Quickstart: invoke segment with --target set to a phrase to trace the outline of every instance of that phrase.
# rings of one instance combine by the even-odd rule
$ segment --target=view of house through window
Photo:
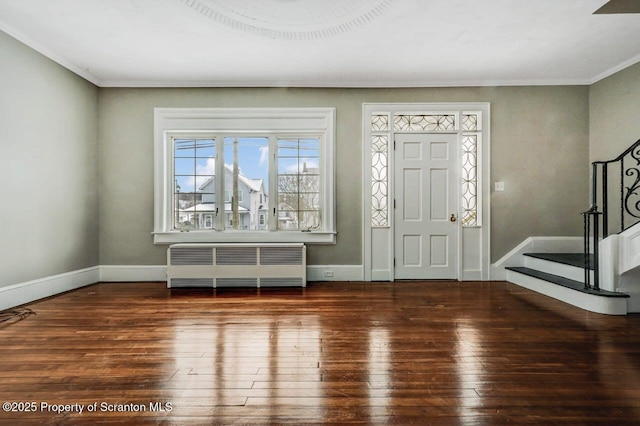
[[[238,137],[223,137],[222,144],[215,139],[174,139],[174,230],[198,230],[215,229],[238,230],[312,230],[320,227],[320,140],[316,138],[272,138],[271,143],[269,137]],[[276,181],[277,197],[273,201],[269,196],[269,183],[272,179]],[[224,165],[222,174],[216,170],[216,161]],[[216,188],[222,188],[223,196],[216,198]],[[215,219],[220,215],[224,216],[219,220]]]
[[[320,186],[319,163],[319,139],[278,139],[278,208],[279,212],[277,225],[277,229],[305,229],[310,230],[318,227],[320,223]]]
[[[260,214],[265,214],[268,209],[267,200],[269,165],[269,141],[267,137],[225,137],[224,142],[224,158],[225,170],[223,181],[225,196],[225,207],[224,212],[228,228],[235,230],[264,230],[268,228],[259,222]]]
[[[215,212],[215,185],[204,185],[214,180],[216,147],[214,139],[174,139],[174,218],[174,229],[188,228],[199,229],[214,229],[213,219]]]

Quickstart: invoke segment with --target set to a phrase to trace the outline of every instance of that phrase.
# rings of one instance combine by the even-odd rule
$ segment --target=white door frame
[[[459,120],[463,112],[476,111],[481,112],[481,119],[477,154],[478,194],[480,225],[475,227],[461,227],[458,239],[458,279],[462,281],[478,280],[489,280],[490,272],[490,104],[485,102],[471,102],[467,103],[363,103],[363,184],[362,188],[363,198],[363,273],[365,281],[394,281],[394,240],[395,232],[393,218],[395,159],[393,148],[393,140],[396,133],[393,128],[393,114],[456,114]],[[388,114],[389,120],[388,129],[387,148],[383,155],[386,162],[384,177],[386,184],[386,205],[391,209],[382,225],[372,223],[373,215],[372,186],[376,185],[372,170],[372,138],[379,133],[372,130],[371,117],[373,113]],[[461,141],[463,130],[457,121],[455,129]],[[375,177],[380,178],[378,170]]]

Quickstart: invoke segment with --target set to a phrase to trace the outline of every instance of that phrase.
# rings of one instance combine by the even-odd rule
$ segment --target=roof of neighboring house
[[[245,176],[241,173],[239,173],[239,178],[241,182],[242,182],[253,191],[258,192],[262,190],[263,186],[263,179],[252,179]],[[201,190],[205,187],[212,181],[214,180],[215,176],[213,176],[205,181],[199,188]],[[225,163],[225,168],[228,172],[233,173],[232,166]],[[215,164],[212,172],[215,174]]]

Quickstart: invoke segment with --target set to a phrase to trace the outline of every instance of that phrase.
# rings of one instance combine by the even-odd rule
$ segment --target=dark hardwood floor
[[[0,327],[0,399],[4,403],[0,424],[281,424],[346,423],[418,425],[580,424],[640,424],[640,315],[617,317],[589,313],[505,282],[403,282],[399,283],[311,283],[307,289],[218,290],[206,289],[167,290],[164,283],[98,284],[27,305],[36,314]]]

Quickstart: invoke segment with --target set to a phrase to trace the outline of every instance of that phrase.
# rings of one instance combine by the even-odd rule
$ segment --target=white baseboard
[[[100,275],[100,267],[93,267],[69,272],[0,288],[0,310],[4,310],[68,291],[83,287],[98,282]]]
[[[583,252],[583,237],[529,237],[491,266],[491,280],[506,280],[506,267],[520,266],[524,266],[523,254],[528,252],[549,253],[560,253]]]
[[[167,269],[166,265],[100,265],[100,281],[105,282],[138,282],[161,281],[167,281]]]
[[[364,277],[363,265],[307,265],[307,281],[363,281]]]
[[[0,311],[35,301],[44,298],[99,282],[135,282],[166,281],[166,265],[102,265],[48,277],[4,287],[0,287]],[[307,281],[363,281],[363,265],[314,265],[307,267]],[[332,276],[327,276],[327,273],[332,273]]]

